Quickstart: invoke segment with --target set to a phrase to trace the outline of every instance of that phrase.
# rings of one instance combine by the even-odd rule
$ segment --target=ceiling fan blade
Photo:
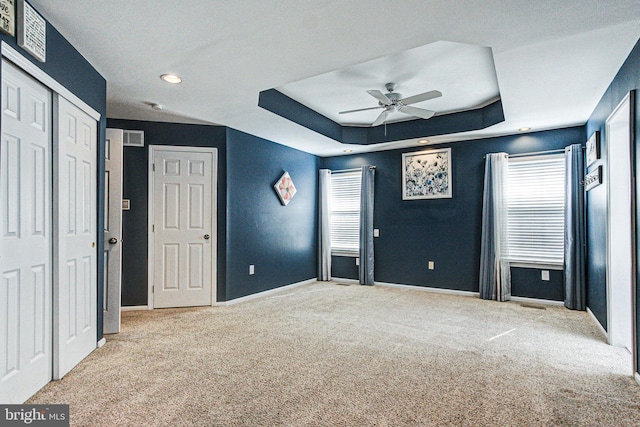
[[[383,123],[386,119],[387,114],[387,110],[385,108],[385,110],[380,113],[380,114],[372,124],[371,126],[374,127],[379,125]]]
[[[375,106],[377,107],[372,107],[359,109],[343,111],[342,111],[337,114],[345,114],[363,111],[372,110],[374,109],[385,108],[381,106]]]
[[[428,100],[443,96],[441,92],[436,90],[431,91],[419,94],[402,99],[401,101],[404,105],[408,105]]]
[[[366,92],[375,98],[382,103],[382,104],[387,106],[392,104],[392,101],[385,95],[380,91],[378,90],[369,90]]]
[[[402,106],[399,111],[409,115],[415,116],[420,118],[427,119],[431,118],[435,113],[435,111],[428,110],[420,108],[408,106]]]

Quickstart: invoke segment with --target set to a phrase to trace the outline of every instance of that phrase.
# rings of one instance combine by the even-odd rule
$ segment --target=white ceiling
[[[371,125],[383,109],[340,115],[339,111],[358,109],[378,106],[378,101],[365,91],[375,88],[386,94],[385,82],[395,82],[395,92],[401,94],[403,98],[436,89],[443,93],[442,97],[414,104],[412,106],[435,111],[439,114],[478,107],[500,96],[492,52],[488,47],[440,41],[302,80],[280,86],[277,90],[336,122],[345,125]],[[391,112],[386,119],[387,123],[416,118],[399,112]]]
[[[513,133],[525,125],[540,130],[584,123],[640,35],[640,0],[582,0],[578,2],[562,0],[491,0],[406,0],[395,2],[384,0],[192,0],[177,2],[173,0],[30,0],[108,81],[107,117],[143,120],[220,124],[321,156],[341,154],[346,147],[355,152],[405,147],[416,141],[403,141],[365,146],[344,145],[302,127],[257,106],[259,92],[388,56],[401,55],[404,51],[444,41],[491,48],[506,121],[484,130],[429,138],[433,143]],[[173,87],[158,79],[162,73],[178,73],[185,81]],[[361,107],[362,87],[356,87],[343,103]],[[432,89],[423,86],[397,90],[406,96]],[[148,103],[159,103],[165,108],[161,111],[153,110]],[[398,74],[416,72],[412,70],[397,70]],[[340,110],[344,104],[336,104],[334,110]],[[372,75],[385,73],[372,69]]]

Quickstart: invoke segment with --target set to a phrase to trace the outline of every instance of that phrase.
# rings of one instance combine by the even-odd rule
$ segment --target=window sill
[[[517,268],[541,269],[550,270],[563,270],[565,265],[557,264],[525,262],[522,262],[512,261],[510,263],[510,267]]]
[[[347,257],[358,258],[359,256],[359,254],[358,253],[343,251],[332,251],[331,254],[333,256]]]

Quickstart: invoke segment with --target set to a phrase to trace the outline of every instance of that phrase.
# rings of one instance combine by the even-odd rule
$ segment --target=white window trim
[[[510,266],[515,267],[541,269],[564,270],[564,256],[562,261],[557,262],[549,261],[539,261],[533,260],[513,259],[511,252],[511,248],[509,248],[509,252]],[[538,160],[548,160],[552,159],[564,161],[564,156],[561,152],[557,154],[549,154],[525,156],[509,159],[509,167],[514,163]],[[563,185],[563,193],[564,191],[564,183]],[[563,210],[564,208],[564,201],[563,203]],[[564,218],[564,212],[563,214],[563,220]]]
[[[335,248],[333,240],[332,238],[332,244],[331,255],[333,256],[350,257],[355,258],[359,257],[359,241],[358,244],[358,248],[356,249],[350,250],[342,248]],[[360,170],[339,170],[337,171],[332,171],[332,179],[336,175],[346,175],[362,177]],[[330,198],[333,205],[333,194]],[[329,216],[333,217],[332,216],[333,211],[331,211]],[[332,186],[332,192],[333,190],[333,184]],[[359,206],[360,199],[358,203]],[[332,218],[330,220],[332,223]]]

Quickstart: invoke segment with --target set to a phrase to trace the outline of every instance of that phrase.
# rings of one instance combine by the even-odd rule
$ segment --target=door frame
[[[629,125],[628,129],[629,157],[629,164],[630,206],[629,215],[631,232],[630,257],[631,268],[630,275],[631,280],[629,300],[631,315],[631,349],[634,373],[638,371],[637,358],[636,323],[637,314],[636,303],[636,276],[638,268],[636,246],[637,242],[636,233],[637,228],[636,219],[636,194],[635,171],[637,166],[635,162],[635,137],[634,133],[635,103],[635,91],[630,91],[620,101],[605,121],[607,160],[607,168],[606,179],[607,183],[606,236],[606,287],[607,309],[607,343],[612,344],[612,313],[613,309],[611,298],[612,289],[610,265],[611,261],[611,208],[610,197],[612,189],[610,180],[611,162],[611,143],[608,126],[612,118],[618,114],[621,108],[627,103],[629,108]]]
[[[212,243],[211,264],[211,297],[210,306],[216,305],[217,299],[217,247],[218,241],[217,218],[217,192],[218,170],[218,149],[213,147],[149,145],[148,162],[148,241],[147,245],[148,249],[148,298],[147,303],[149,311],[154,309],[154,295],[153,291],[154,279],[154,265],[155,259],[154,246],[154,226],[153,222],[155,205],[154,200],[154,163],[155,153],[160,151],[169,152],[185,152],[185,151],[206,153],[212,155],[211,192],[212,207],[211,224],[212,235],[215,239]]]

